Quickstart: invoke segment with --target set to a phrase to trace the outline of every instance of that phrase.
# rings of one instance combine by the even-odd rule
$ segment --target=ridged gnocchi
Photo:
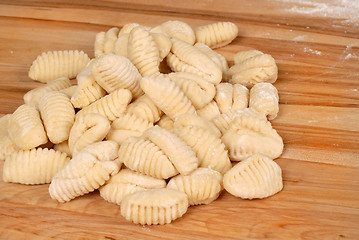
[[[228,73],[231,77],[230,81],[233,83],[238,83],[250,88],[255,84],[262,82],[266,82],[273,83],[277,80],[278,70],[276,63],[274,59],[271,55],[267,54],[257,54],[238,63],[232,66],[228,71]]]
[[[83,114],[76,119],[70,131],[68,142],[69,148],[73,157],[84,148],[87,146],[99,141],[102,141],[108,133],[110,129],[110,123],[108,119],[104,116],[100,114],[96,113],[86,113],[88,114]]]
[[[216,85],[221,82],[222,76],[222,72],[220,68],[205,54],[197,48],[187,43],[177,39],[172,39],[172,46],[171,51],[166,58],[168,66],[175,72],[188,72],[199,75],[204,78],[208,81]]]
[[[224,187],[229,193],[233,195],[244,199],[265,198],[275,194],[283,189],[283,185],[282,174],[280,166],[275,162],[271,159],[264,155],[256,154],[238,163],[224,175],[223,179],[223,183]]]
[[[163,113],[151,99],[145,94],[138,98],[128,105],[127,109],[127,113],[133,114],[141,118],[149,121],[150,122],[156,122],[159,120]]]
[[[169,77],[164,75],[150,75],[152,76],[147,76],[141,79],[140,83],[141,87],[147,96],[169,117],[174,120],[179,116],[186,113],[195,114],[196,111],[192,103],[185,95],[175,83],[171,81]]]
[[[39,104],[39,109],[47,135],[50,141],[55,144],[61,143],[69,138],[70,131],[74,123],[75,117],[75,111],[71,103],[69,98],[64,94],[59,92],[48,92],[40,99]]]
[[[166,187],[166,181],[162,179],[159,179],[136,172],[129,169],[121,169],[120,172],[112,176],[111,176],[110,180],[106,182],[106,184],[99,188],[100,196],[106,200],[106,201],[120,205],[122,200],[126,195],[131,194],[135,192],[149,189],[162,188]]]
[[[203,107],[199,109],[197,109],[197,114],[202,117],[208,120],[212,120],[213,119],[219,115],[221,114],[221,113],[217,104],[213,99],[212,101],[208,103],[208,104]]]
[[[212,48],[212,49],[222,47],[227,45],[230,43],[237,37],[238,33],[238,28],[234,23],[230,22],[216,22],[218,23],[214,23],[198,27],[194,30],[197,42],[201,42]]]
[[[148,120],[140,118],[133,114],[128,113],[123,115],[118,118],[112,123],[111,128],[109,132],[106,137],[107,140],[112,140],[116,142],[120,145],[129,137],[134,136],[138,137],[141,136],[144,131],[149,128],[153,126],[153,123],[148,121]]]
[[[156,43],[153,37],[146,28],[142,26],[138,26],[131,30],[129,37],[127,51],[127,56],[130,61],[135,65],[142,76],[146,76],[159,73],[159,66],[160,60],[159,51],[157,47]]]
[[[103,185],[110,177],[118,172],[121,167],[117,161],[114,161],[118,154],[118,144],[112,141],[102,141],[90,145],[85,148],[61,169],[53,178],[49,187],[49,191],[51,198],[60,202],[66,202],[77,197],[93,191]]]
[[[64,77],[73,78],[85,67],[90,60],[87,54],[82,51],[74,50],[64,51],[51,51],[45,52],[38,56],[34,61],[31,66],[28,74],[31,79],[36,80],[42,82],[48,82],[56,79],[60,77]]]
[[[151,225],[162,224],[167,224],[185,214],[188,208],[188,201],[187,196],[185,193],[175,190],[167,188],[163,188],[159,189],[152,189],[143,191],[139,191],[125,196],[121,203],[121,215],[126,218],[126,220],[132,221],[136,224],[143,224]]]
[[[8,133],[8,125],[11,114],[9,114],[2,116],[0,119],[0,160],[5,160],[5,157],[10,154],[14,152],[18,149],[14,142],[11,139]]]
[[[180,174],[187,175],[189,174],[197,168],[199,164],[199,161],[194,151],[180,138],[178,136],[167,130],[158,126],[155,126],[148,129],[143,133],[143,137],[144,137],[154,143],[167,155],[169,159],[178,171]]]
[[[40,116],[40,114],[36,108],[27,104],[23,104],[15,110],[15,111],[11,116],[9,120],[8,127],[8,132],[11,139],[16,145],[19,149],[28,150],[49,142],[42,122]]]
[[[173,127],[178,128],[189,126],[195,126],[200,127],[210,132],[217,137],[220,138],[222,135],[218,128],[210,121],[204,118],[197,115],[191,114],[184,114],[179,117],[176,120],[173,124]]]
[[[243,109],[248,107],[249,97],[249,90],[244,86],[240,84],[221,83],[216,86],[216,94],[214,98],[218,106],[221,113],[224,113],[231,110],[236,110]]]
[[[210,102],[214,98],[216,91],[215,86],[211,83],[204,79],[198,75],[186,72],[177,72],[168,74],[169,78],[179,86],[180,88],[191,102],[196,109],[200,109]]]
[[[253,107],[255,109],[260,112],[262,112],[267,116],[269,120],[273,120],[277,115],[279,110],[279,98],[277,89],[271,84],[269,83],[258,83],[253,86],[250,91],[249,107]]]
[[[199,162],[198,167],[207,167],[215,170],[219,172],[224,173],[231,168],[231,163],[225,145],[221,142],[220,138],[215,135],[211,132],[204,128],[189,125],[189,126],[178,128],[174,128],[173,132],[177,135],[195,152]]]
[[[177,170],[164,152],[155,144],[152,141],[144,139],[144,138],[130,137],[123,142],[120,147],[119,152],[118,161],[123,162],[126,167],[133,170],[156,178],[163,179],[167,179],[178,174]]]
[[[44,85],[31,90],[26,93],[23,98],[25,103],[30,105],[36,107],[39,101],[44,94],[51,91],[56,91],[70,87],[72,85],[70,81],[67,77],[61,77],[52,81],[51,81]]]
[[[9,182],[25,184],[41,184],[50,183],[52,179],[58,171],[64,167],[70,160],[70,159],[65,153],[45,148],[36,148],[38,149],[24,150],[20,150],[13,153],[7,156],[3,168],[3,182]]]
[[[266,120],[255,118],[248,116],[242,115],[234,118],[230,123],[229,128],[227,132],[223,134],[222,139],[228,150],[230,159],[233,161],[240,161],[245,159],[256,153],[262,154],[274,159],[280,156],[283,150],[283,141],[282,139],[275,129],[273,129],[270,122]]]
[[[95,79],[98,84],[109,93],[111,93],[119,89],[126,89],[130,90],[134,98],[136,98],[143,94],[142,90],[139,83],[141,76],[136,67],[125,57],[110,53],[101,56],[96,59],[92,65],[92,72]]]
[[[189,205],[209,204],[217,199],[223,188],[222,183],[222,174],[216,171],[209,168],[198,168],[189,175],[186,176],[180,175],[173,177],[168,183],[167,188],[177,190],[185,193],[188,197]]]
[[[78,112],[77,111],[76,118],[77,118],[82,115],[88,113],[97,113],[101,114],[106,117],[111,121],[115,120],[119,116],[126,111],[126,109],[132,98],[132,95],[130,91],[126,89],[119,89],[109,94],[87,106],[83,108]]]
[[[195,38],[196,40],[195,34],[192,28],[186,23],[181,21],[175,20],[171,20],[161,24],[160,27],[161,31],[167,34],[172,38],[176,38],[187,43],[193,45],[195,42]]]
[[[71,98],[71,102],[75,108],[82,108],[87,106],[101,98],[106,95],[106,91],[96,82],[94,78],[91,70],[92,68],[93,60],[91,60],[87,66],[78,74],[76,78],[77,80],[78,86],[74,94]]]

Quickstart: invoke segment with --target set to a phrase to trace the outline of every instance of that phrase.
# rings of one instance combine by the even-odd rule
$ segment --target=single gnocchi
[[[34,107],[27,104],[23,104],[14,111],[9,120],[8,127],[8,132],[11,139],[16,145],[19,149],[28,150],[37,147],[48,142],[48,140],[43,124],[41,120],[39,111]]]
[[[143,90],[150,99],[168,116],[174,120],[179,116],[186,113],[195,114],[196,111],[192,103],[185,95],[175,83],[171,81],[169,77],[164,75],[150,75],[152,76],[147,76],[141,79],[140,83]]]
[[[159,189],[153,189],[142,191],[138,191],[129,195],[125,196],[121,203],[121,215],[126,218],[126,220],[134,222],[135,224],[150,225],[162,224],[167,224],[185,214],[188,208],[188,201],[187,196],[185,193],[175,190],[167,188],[163,188]]]
[[[249,97],[249,90],[244,86],[240,84],[221,83],[216,86],[216,94],[214,98],[218,106],[221,113],[224,113],[231,110],[236,110],[243,109],[248,107]]]
[[[265,119],[260,119],[242,115],[243,116],[236,116],[230,124],[228,131],[222,136],[222,140],[228,149],[231,160],[236,161],[240,161],[245,159],[255,154],[262,154],[274,159],[280,156],[283,150],[283,141],[282,139],[275,129],[273,129],[270,122]]]
[[[130,137],[121,144],[119,151],[118,161],[123,162],[126,167],[133,170],[156,178],[163,179],[167,179],[178,174],[177,170],[164,152],[155,144],[149,140],[142,138]]]
[[[149,96],[145,94],[136,99],[131,103],[128,105],[127,109],[127,113],[133,114],[140,118],[147,120],[150,122],[157,122],[163,114],[163,113],[159,107],[154,103]]]
[[[98,84],[109,93],[111,93],[119,89],[126,89],[130,90],[134,98],[136,98],[143,94],[139,83],[141,76],[136,67],[125,57],[117,55],[111,53],[103,55],[96,59],[92,65],[92,72],[95,79]]]
[[[57,144],[67,140],[69,137],[70,131],[74,123],[75,117],[75,111],[71,103],[69,98],[64,94],[59,92],[48,92],[40,99],[39,104],[39,108],[40,112],[47,135],[49,139],[52,143]]]
[[[222,174],[216,171],[209,168],[198,168],[189,175],[186,176],[180,175],[173,177],[168,183],[167,188],[177,190],[185,193],[188,197],[189,205],[209,204],[218,198],[223,189],[222,182]]]
[[[60,202],[66,202],[77,197],[93,191],[103,185],[110,177],[118,172],[121,166],[118,162],[114,161],[118,154],[118,144],[112,141],[102,141],[90,145],[85,148],[61,169],[53,178],[49,187],[49,191],[51,198]]]
[[[94,113],[88,113],[82,115],[78,117],[71,128],[68,141],[68,145],[73,157],[84,148],[87,146],[99,141],[102,141],[108,133],[110,129],[110,123],[108,119],[104,116],[100,114]]]
[[[64,77],[73,78],[85,67],[90,60],[87,54],[82,51],[74,50],[64,51],[51,51],[45,52],[38,56],[34,61],[31,66],[28,74],[31,79],[36,80],[42,82],[48,82],[56,79],[60,77]]]
[[[18,149],[14,142],[11,139],[8,133],[8,128],[9,120],[11,116],[11,114],[9,114],[2,116],[0,119],[0,160],[5,160],[6,156],[14,152]]]
[[[280,166],[275,162],[271,159],[266,156],[258,154],[256,154],[240,162],[227,172],[225,174],[223,178],[223,184],[225,189],[231,194],[237,197],[245,199],[265,198],[275,194],[282,190],[283,186],[282,174]]]
[[[251,88],[250,92],[249,107],[253,107],[255,109],[260,112],[262,112],[267,116],[269,120],[273,120],[277,115],[279,110],[279,98],[277,89],[271,84],[269,83],[258,83]]]
[[[77,111],[76,118],[77,118],[82,115],[88,113],[96,113],[101,114],[107,118],[111,121],[115,120],[118,117],[126,111],[126,109],[132,98],[132,95],[130,91],[126,89],[119,89],[109,94],[87,106],[83,108],[78,112]]]
[[[56,91],[70,87],[72,85],[70,81],[67,77],[61,77],[52,81],[51,81],[44,85],[31,90],[26,93],[23,98],[25,103],[30,105],[36,107],[42,96],[46,93],[52,91]]]
[[[195,33],[197,42],[201,42],[212,48],[217,48],[225,46],[232,42],[237,36],[238,34],[238,28],[234,23],[230,22],[216,22],[218,23],[207,24],[209,25],[200,26],[195,29]]]
[[[120,172],[112,176],[109,181],[99,189],[100,194],[106,201],[120,205],[122,200],[126,195],[131,194],[135,192],[144,190],[162,188],[166,187],[166,181],[162,179],[159,179],[136,172],[129,169],[122,169]]]
[[[4,182],[9,182],[33,185],[34,184],[41,184],[50,183],[52,179],[58,171],[64,167],[70,160],[70,159],[65,153],[45,148],[36,148],[38,149],[24,150],[20,150],[13,153],[7,156],[3,168],[3,178]]]

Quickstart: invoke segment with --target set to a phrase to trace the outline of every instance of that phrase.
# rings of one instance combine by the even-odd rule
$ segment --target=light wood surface
[[[31,80],[27,75],[31,63],[41,52],[51,50],[80,49],[93,56],[93,44],[96,33],[114,26],[120,27],[129,22],[135,22],[152,27],[168,20],[178,19],[186,22],[193,27],[218,21],[232,21],[239,26],[239,36],[232,44],[217,50],[233,64],[233,56],[238,50],[257,49],[270,54],[276,59],[279,69],[279,77],[275,84],[280,94],[280,113],[272,123],[284,140],[285,148],[281,157],[276,160],[283,170],[284,188],[278,195],[262,200],[241,200],[224,192],[217,201],[209,205],[191,207],[183,217],[166,226],[139,226],[126,221],[120,214],[120,208],[101,199],[97,191],[62,205],[49,198],[48,185],[30,186],[0,182],[0,239],[7,239],[228,239],[359,239],[359,36],[359,1],[329,0],[268,0],[248,1],[244,0],[212,1],[194,0],[128,1],[84,1],[55,0],[47,1],[21,1],[1,0],[0,6],[0,115],[13,112],[23,101],[22,97],[25,92],[41,84]],[[0,162],[0,178],[2,179],[2,162]]]

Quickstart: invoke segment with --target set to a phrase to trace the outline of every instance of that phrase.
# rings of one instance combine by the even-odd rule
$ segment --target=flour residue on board
[[[305,47],[304,50],[304,52],[318,55],[322,55],[322,52],[317,50]]]
[[[302,14],[314,16],[327,17],[342,19],[341,22],[343,24],[350,25],[359,26],[359,0],[274,0],[278,2],[292,3],[285,11],[289,12]]]

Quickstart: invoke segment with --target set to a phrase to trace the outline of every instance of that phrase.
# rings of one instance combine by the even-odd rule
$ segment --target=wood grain
[[[18,1],[2,0],[0,6],[0,115],[11,113],[23,102],[23,93],[42,84],[31,80],[27,75],[31,63],[41,52],[51,50],[81,49],[93,57],[93,44],[96,33],[114,26],[120,27],[129,22],[136,22],[149,26],[155,26],[165,21],[176,19],[184,21],[194,27],[217,21],[232,21],[239,26],[239,35],[232,44],[217,50],[233,64],[233,56],[238,50],[257,49],[270,54],[276,59],[279,69],[279,77],[275,84],[280,94],[280,113],[272,123],[284,140],[285,148],[281,157],[276,160],[283,170],[284,188],[278,195],[262,200],[242,200],[225,193],[211,205],[191,207],[183,217],[166,226],[138,226],[126,221],[120,214],[118,206],[102,200],[97,191],[64,204],[51,200],[48,193],[48,185],[30,186],[0,182],[0,239],[47,239],[51,238],[66,239],[359,239],[359,40],[359,19],[353,12],[358,12],[359,5],[350,1],[330,0],[268,0],[248,1],[242,0],[214,1],[170,0],[148,1],[143,0],[73,1],[66,0],[36,1]],[[2,162],[0,162],[0,178],[2,179]]]

